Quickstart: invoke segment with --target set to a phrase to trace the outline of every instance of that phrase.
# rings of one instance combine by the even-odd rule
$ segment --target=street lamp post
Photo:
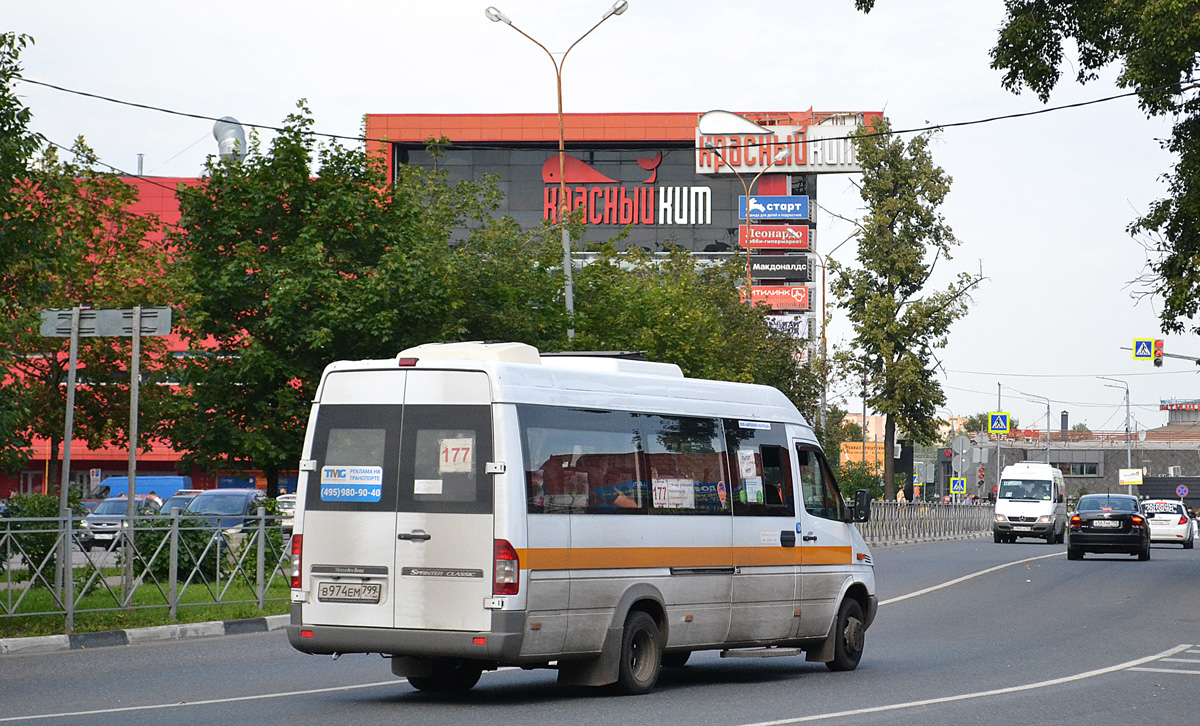
[[[753,308],[752,287],[752,279],[749,261],[750,229],[752,222],[752,217],[750,201],[751,192],[760,177],[775,165],[787,159],[790,155],[790,149],[781,149],[769,163],[752,178],[751,182],[747,184],[743,176],[729,164],[726,158],[712,142],[708,141],[704,146],[716,154],[726,166],[728,166],[742,184],[746,200],[747,253],[746,266],[746,292],[748,303]],[[740,249],[735,251],[735,256],[740,253]]]
[[[628,0],[617,0],[594,26],[577,39],[558,59],[541,43],[513,24],[511,20],[494,6],[488,7],[485,11],[485,16],[494,22],[501,22],[509,26],[541,48],[547,54],[555,68],[557,87],[558,149],[560,179],[559,202],[559,221],[563,248],[564,288],[566,310],[568,315],[568,340],[573,340],[574,332],[573,268],[570,235],[567,225],[567,219],[570,209],[570,204],[566,197],[564,131],[562,88],[562,69],[567,56],[573,48],[611,16],[623,14],[628,7]]]
[[[1120,386],[1105,384],[1106,387],[1111,387],[1116,388],[1123,387],[1125,391],[1125,402],[1126,412],[1125,427],[1127,458],[1127,468],[1132,468],[1132,460],[1130,428],[1130,397],[1128,384],[1122,380],[1100,376],[1098,378],[1120,384]],[[1127,485],[1127,493],[1133,495],[1133,489],[1132,485]]]

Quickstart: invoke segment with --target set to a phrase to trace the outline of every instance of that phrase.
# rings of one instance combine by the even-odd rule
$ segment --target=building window
[[[1100,476],[1099,467],[1097,463],[1091,462],[1065,462],[1054,465],[1060,469],[1065,476],[1072,476],[1076,477],[1083,476],[1097,477]]]

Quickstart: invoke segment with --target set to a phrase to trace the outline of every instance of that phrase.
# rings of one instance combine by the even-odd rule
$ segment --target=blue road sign
[[[989,433],[1008,433],[1010,429],[1009,416],[1009,412],[991,412],[989,415]]]
[[[750,218],[754,220],[790,220],[809,219],[809,196],[769,196],[755,195],[749,197]],[[739,219],[747,219],[747,197],[739,195]]]
[[[951,494],[964,494],[966,490],[966,485],[965,478],[959,477],[951,477]]]
[[[1134,339],[1132,348],[1134,360],[1153,360],[1153,339]]]
[[[1176,493],[1179,497],[1183,498],[1187,496],[1189,491],[1188,487],[1182,484],[1177,487]]]

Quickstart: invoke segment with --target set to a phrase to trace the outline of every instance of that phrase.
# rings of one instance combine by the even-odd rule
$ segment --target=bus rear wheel
[[[662,667],[663,646],[660,632],[656,622],[649,614],[639,611],[633,611],[627,616],[622,639],[618,680],[615,687],[618,692],[629,695],[640,695],[651,691],[656,684]]]

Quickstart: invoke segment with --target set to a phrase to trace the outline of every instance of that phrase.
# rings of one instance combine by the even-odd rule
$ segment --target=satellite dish
[[[1138,441],[1141,442],[1146,440],[1147,434],[1147,430],[1140,430],[1138,433]]]

